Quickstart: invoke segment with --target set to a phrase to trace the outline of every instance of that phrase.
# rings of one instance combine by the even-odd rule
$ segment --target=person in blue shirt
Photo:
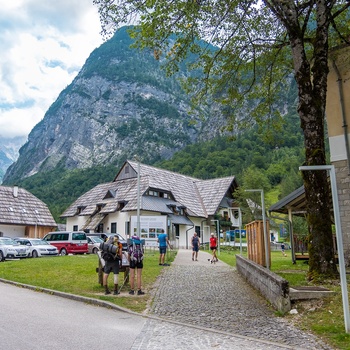
[[[163,233],[159,235],[157,240],[159,244],[159,254],[160,252],[159,261],[159,265],[165,266],[164,259],[165,261],[165,256],[167,248],[168,245],[170,249],[171,248],[170,243],[169,241],[166,233]]]

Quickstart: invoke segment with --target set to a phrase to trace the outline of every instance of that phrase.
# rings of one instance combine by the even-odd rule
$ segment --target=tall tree
[[[289,83],[292,72],[298,88],[298,112],[304,135],[305,165],[321,165],[326,163],[324,136],[325,105],[326,101],[329,47],[343,43],[349,45],[349,1],[323,0],[247,0],[243,1],[233,0],[93,0],[99,9],[104,34],[111,34],[121,25],[128,23],[137,24],[132,33],[139,48],[152,48],[155,57],[163,62],[169,73],[173,73],[186,57],[194,53],[197,57],[189,68],[201,70],[202,74],[187,80],[188,90],[195,93],[194,100],[201,98],[208,92],[221,102],[229,120],[228,126],[233,130],[237,125],[246,126],[254,122],[275,125],[280,117],[274,102],[282,96],[286,79]],[[307,203],[310,249],[309,278],[335,277],[337,273],[333,251],[329,194],[326,172],[320,171],[302,172]],[[204,39],[211,45],[205,45],[198,39]]]

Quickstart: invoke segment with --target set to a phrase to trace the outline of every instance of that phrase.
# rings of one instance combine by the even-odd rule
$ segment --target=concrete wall
[[[276,309],[284,313],[290,311],[291,307],[289,292],[289,282],[278,275],[246,258],[245,258],[240,255],[236,255],[236,267],[241,276],[245,278],[249,284],[259,291]]]

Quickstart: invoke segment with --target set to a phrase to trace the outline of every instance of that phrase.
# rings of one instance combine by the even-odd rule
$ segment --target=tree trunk
[[[328,66],[327,62],[328,54],[328,26],[321,26],[314,47],[314,60],[311,68],[305,53],[303,40],[299,38],[295,30],[295,36],[290,36],[294,62],[295,76],[298,86],[299,103],[298,110],[304,135],[305,155],[305,165],[322,165],[326,164],[324,137],[325,106],[326,102]],[[309,279],[316,280],[336,277],[338,273],[334,258],[334,252],[331,221],[330,190],[327,171],[303,171],[303,178],[307,203],[307,218],[309,229]]]

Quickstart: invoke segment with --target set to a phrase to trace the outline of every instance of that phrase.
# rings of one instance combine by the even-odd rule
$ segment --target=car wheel
[[[60,252],[60,255],[63,256],[67,255],[67,250],[64,248],[62,248]]]
[[[93,254],[97,254],[98,252],[98,248],[94,247],[96,248],[93,248],[92,252]]]
[[[35,249],[32,253],[32,257],[35,258],[39,257],[38,256],[38,253]]]
[[[4,255],[2,251],[0,251],[0,262],[4,261],[5,260]]]

